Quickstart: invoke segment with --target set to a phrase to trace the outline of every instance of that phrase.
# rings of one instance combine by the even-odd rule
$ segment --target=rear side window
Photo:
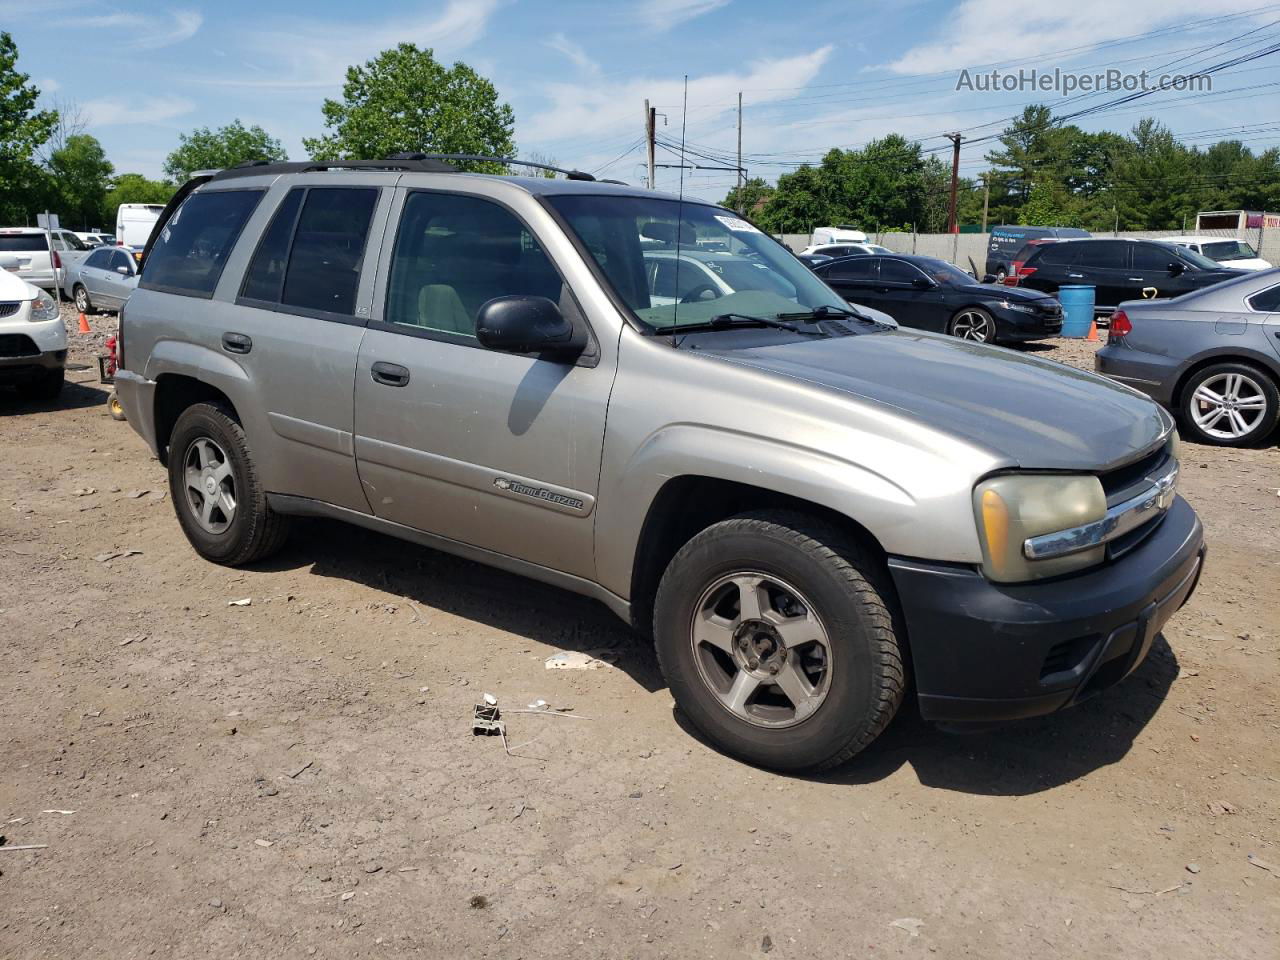
[[[48,242],[43,234],[21,234],[11,235],[0,234],[0,252],[25,252],[46,251],[48,247]]]
[[[1056,243],[1046,245],[1031,247],[1027,257],[1028,265],[1055,265],[1062,266],[1078,263],[1081,245],[1072,243]]]
[[[873,257],[860,257],[835,264],[825,274],[831,278],[839,280],[870,280],[876,277],[880,259]]]
[[[278,303],[282,292],[290,245],[299,210],[307,188],[294,188],[288,193],[275,214],[255,253],[245,277],[240,296],[251,299]]]
[[[309,188],[294,233],[281,299],[283,305],[344,315],[353,313],[367,235],[378,196],[378,188]]]
[[[1248,299],[1249,306],[1256,311],[1265,312],[1273,312],[1280,311],[1280,284],[1256,294]]]
[[[1101,241],[1080,242],[1081,253],[1078,262],[1085,266],[1100,268],[1109,268],[1122,269],[1128,266],[1128,252],[1131,244],[1125,241],[1117,241],[1101,240]]]
[[[230,253],[244,225],[262,197],[262,190],[233,190],[194,193],[185,200],[157,236],[146,263],[142,287],[191,296],[211,297]]]

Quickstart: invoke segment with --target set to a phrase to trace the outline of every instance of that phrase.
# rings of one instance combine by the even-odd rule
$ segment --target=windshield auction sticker
[[[716,215],[715,219],[722,223],[725,227],[731,231],[738,232],[746,232],[757,233],[761,231],[743,219],[732,217]]]

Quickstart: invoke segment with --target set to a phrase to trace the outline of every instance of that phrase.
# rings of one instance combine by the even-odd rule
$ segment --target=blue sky
[[[640,0],[619,4],[565,0],[387,0],[371,4],[313,0],[306,3],[191,2],[122,4],[92,0],[0,0],[0,27],[15,34],[22,68],[45,91],[45,100],[75,101],[118,170],[156,176],[181,131],[240,120],[263,126],[302,159],[301,137],[322,133],[321,101],[339,95],[344,69],[402,40],[433,47],[441,60],[462,59],[492,79],[515,112],[518,150],[638,184],[643,178],[643,101],[648,96],[660,109],[659,135],[678,143],[685,118],[687,143],[712,156],[736,150],[736,96],[743,90],[745,165],[769,180],[835,145],[854,146],[896,130],[941,150],[943,132],[960,128],[977,138],[1030,101],[1056,102],[1054,94],[956,92],[959,70],[997,63],[1069,69],[1139,69],[1194,55],[1183,66],[1217,61],[1280,38],[1280,5],[1254,0],[1127,0],[963,0],[957,4],[918,0]],[[1168,92],[1080,123],[1088,129],[1127,129],[1142,115],[1154,115],[1195,144],[1235,135],[1256,149],[1280,143],[1273,111],[1280,79],[1280,54],[1217,76],[1212,97]],[[734,174],[698,170],[686,176],[686,191],[720,200]],[[962,173],[979,171],[987,144],[964,149]],[[679,172],[660,169],[657,186],[675,191]],[[683,77],[689,77],[688,118],[681,116]],[[659,161],[677,162],[663,149]]]

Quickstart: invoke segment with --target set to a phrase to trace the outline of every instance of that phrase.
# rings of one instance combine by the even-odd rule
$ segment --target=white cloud
[[[559,52],[581,69],[594,73],[599,71],[599,65],[586,52],[582,46],[567,38],[564,33],[556,33],[549,39],[544,41],[545,45]]]
[[[89,127],[103,127],[130,124],[155,124],[167,121],[191,112],[196,107],[193,102],[185,98],[169,96],[142,97],[132,98],[103,98],[86,101],[79,106]]]
[[[551,142],[589,135],[593,139],[602,139],[620,131],[635,130],[639,136],[641,105],[646,98],[656,104],[679,104],[683,95],[683,82],[666,77],[662,79],[638,78],[616,83],[594,83],[587,88],[579,84],[558,83],[548,86],[545,91],[552,103],[551,107],[535,115],[517,130],[519,142]],[[690,78],[688,88],[690,112],[723,105],[722,114],[734,109],[737,91],[749,88],[761,91],[752,99],[755,104],[784,100],[799,95],[800,89],[813,80],[834,49],[828,44],[812,52],[792,57],[757,61],[749,64],[744,72],[715,74]]]
[[[940,22],[942,39],[915,46],[887,67],[898,74],[917,74],[971,68],[982,64],[1035,57],[1066,49],[1125,37],[1176,23],[1193,23],[1206,15],[1203,0],[1127,0],[1119,17],[1113,0],[1075,0],[1067,5],[1059,0],[1024,0],[1016,5],[1016,15],[1011,15],[1008,0],[963,0]],[[1257,9],[1257,0],[1221,0],[1212,7],[1215,16]]]
[[[313,19],[293,19],[277,27],[261,26],[246,34],[246,56],[260,58],[270,67],[263,76],[247,79],[228,76],[189,78],[215,86],[286,89],[325,88],[340,84],[348,66],[368,60],[381,51],[404,41],[434,49],[440,59],[461,52],[483,36],[492,15],[507,0],[450,0],[439,13],[414,19],[401,17],[368,24],[318,22]]]
[[[645,23],[654,29],[666,30],[686,21],[708,14],[727,5],[731,0],[644,0],[635,7],[635,14]]]
[[[120,48],[128,50],[155,50],[176,44],[191,38],[203,26],[203,16],[195,10],[173,9],[157,15],[120,11],[70,18],[64,22],[67,27],[85,29],[123,31],[111,41]]]

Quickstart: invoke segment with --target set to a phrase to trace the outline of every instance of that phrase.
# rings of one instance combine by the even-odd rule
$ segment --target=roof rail
[[[413,172],[434,172],[443,173],[456,172],[456,167],[433,158],[397,156],[379,160],[349,160],[285,162],[249,161],[220,171],[212,176],[211,180],[223,180],[241,177],[313,172],[341,169],[376,170]]]
[[[391,155],[390,160],[417,160],[491,162],[532,168],[562,173],[570,180],[592,181],[596,179],[592,174],[581,171],[563,168],[547,164],[510,158],[480,155],[464,154],[404,152]]]

